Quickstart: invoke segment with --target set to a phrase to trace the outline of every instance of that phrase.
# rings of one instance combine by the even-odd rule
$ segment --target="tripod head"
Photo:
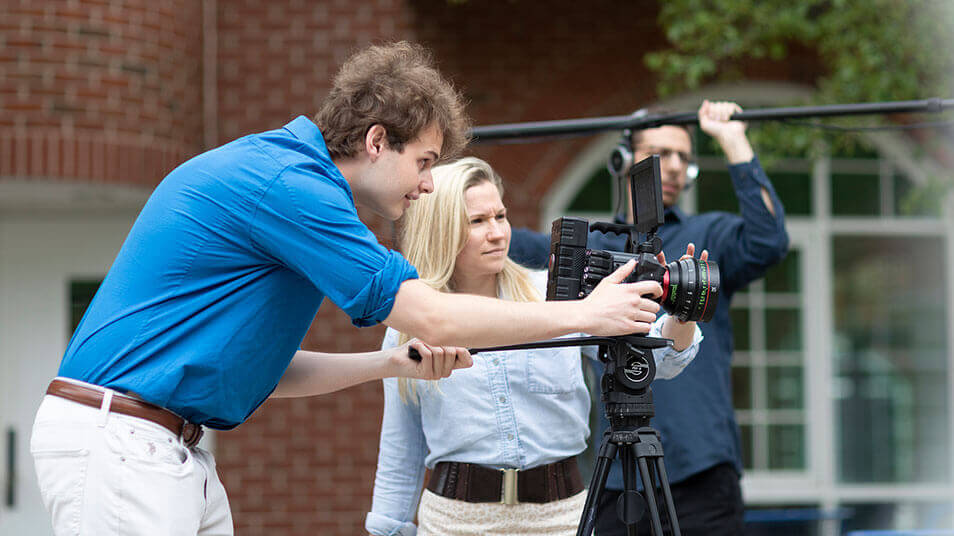
[[[614,430],[631,430],[637,427],[647,425],[654,413],[651,384],[655,377],[656,368],[652,350],[670,345],[671,340],[642,336],[634,336],[611,345],[601,345],[599,358],[606,365],[600,381],[601,395],[608,420]]]

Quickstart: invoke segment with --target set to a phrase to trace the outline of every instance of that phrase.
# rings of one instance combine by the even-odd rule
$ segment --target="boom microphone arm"
[[[476,143],[533,141],[540,137],[586,135],[603,131],[628,129],[637,130],[657,127],[663,125],[687,125],[698,124],[697,114],[693,112],[661,115],[628,115],[591,118],[515,123],[474,127],[471,131],[472,141]],[[816,106],[768,108],[745,111],[732,115],[731,120],[754,121],[775,120],[799,118],[906,113],[938,113],[954,107],[954,99],[931,98],[923,100],[827,105]]]

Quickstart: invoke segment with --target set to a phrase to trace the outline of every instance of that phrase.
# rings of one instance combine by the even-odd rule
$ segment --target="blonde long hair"
[[[454,292],[453,279],[457,257],[465,246],[469,230],[469,221],[466,209],[465,192],[470,188],[486,182],[492,183],[503,197],[503,183],[499,175],[483,160],[473,157],[467,157],[432,168],[434,191],[415,201],[406,211],[400,223],[399,242],[404,255],[417,269],[421,281],[435,289],[444,292]],[[528,270],[507,257],[502,270],[497,276],[498,297],[507,296],[509,300],[521,302],[541,301],[542,297],[533,284]],[[398,382],[402,399],[406,402],[415,396],[415,384],[406,378],[399,378]],[[400,344],[406,343],[411,337],[403,333],[399,337]]]

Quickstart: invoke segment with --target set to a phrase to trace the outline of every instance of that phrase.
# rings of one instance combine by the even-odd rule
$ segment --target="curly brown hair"
[[[456,156],[468,142],[469,120],[465,114],[462,97],[436,69],[431,53],[421,45],[403,41],[390,44],[371,46],[355,53],[344,63],[333,80],[333,86],[314,119],[322,133],[332,158],[353,157],[358,153],[367,132],[374,124],[381,124],[385,129],[390,147],[402,153],[405,144],[416,139],[424,129],[436,124],[443,134],[442,161]]]

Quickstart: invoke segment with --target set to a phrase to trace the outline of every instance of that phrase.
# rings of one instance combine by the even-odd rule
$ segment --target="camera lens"
[[[699,321],[706,322],[710,320],[714,314],[718,300],[720,285],[720,276],[717,264],[692,258],[679,260],[668,264],[663,284],[663,295],[660,302],[664,310],[682,321]]]

